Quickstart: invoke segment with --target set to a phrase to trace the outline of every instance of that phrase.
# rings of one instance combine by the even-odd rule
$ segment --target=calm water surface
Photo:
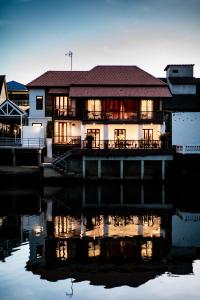
[[[128,184],[120,185],[112,184],[100,186],[92,184],[84,186],[72,186],[64,189],[58,187],[46,188],[42,191],[32,190],[10,190],[1,191],[0,224],[0,299],[85,299],[101,299],[105,297],[109,299],[148,299],[152,297],[162,299],[200,299],[200,210],[190,198],[190,205],[179,205],[184,203],[182,196],[176,202],[178,195],[165,186],[140,185]]]

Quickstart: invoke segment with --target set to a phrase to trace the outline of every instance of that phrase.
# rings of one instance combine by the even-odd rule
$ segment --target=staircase
[[[70,161],[69,159],[72,154],[72,150],[69,150],[67,151],[63,154],[60,156],[55,158],[55,159],[52,163],[53,167],[62,173],[67,173],[67,172],[69,168]]]

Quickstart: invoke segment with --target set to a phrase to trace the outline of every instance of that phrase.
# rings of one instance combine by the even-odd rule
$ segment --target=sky
[[[200,78],[200,0],[0,0],[0,75],[6,75],[7,82],[13,80],[26,84],[45,72],[49,70],[70,70],[70,57],[64,54],[73,51],[72,70],[89,70],[97,65],[136,65],[155,76],[160,77],[165,77],[164,67],[168,64],[195,64],[194,75]]]

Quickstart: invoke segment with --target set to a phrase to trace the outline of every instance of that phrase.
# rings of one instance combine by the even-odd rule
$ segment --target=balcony
[[[70,146],[77,147],[81,147],[81,136],[66,136],[61,135],[57,136],[54,136],[53,140],[53,144],[67,145]]]
[[[82,141],[82,145],[83,149],[117,149],[115,150],[121,149],[119,150],[126,149],[161,149],[161,141],[159,140],[146,140],[142,139],[144,140],[125,140],[121,141],[117,140],[96,140],[92,141],[92,144],[90,144],[86,141]]]
[[[57,119],[75,119],[80,118],[80,110],[73,108],[75,109],[55,109],[54,114],[54,118]]]
[[[163,112],[161,111],[137,111],[133,112],[127,111],[111,111],[107,112],[97,111],[86,111],[84,115],[84,121],[102,121],[113,122],[120,121],[134,123],[162,123],[163,121]]]

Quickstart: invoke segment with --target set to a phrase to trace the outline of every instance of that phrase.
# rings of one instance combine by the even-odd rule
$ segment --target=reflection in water
[[[188,212],[176,209],[175,204],[170,203],[170,193],[167,186],[162,185],[157,187],[146,185],[133,185],[127,184],[117,186],[107,185],[100,186],[96,185],[72,186],[63,189],[46,189],[43,194],[27,195],[26,199],[7,194],[3,196],[2,205],[0,209],[0,259],[4,261],[12,253],[12,249],[29,240],[30,254],[26,266],[27,270],[39,275],[49,281],[56,281],[60,279],[70,279],[72,284],[74,280],[78,281],[89,280],[92,285],[103,285],[108,288],[126,285],[133,287],[139,286],[161,274],[189,274],[193,273],[192,263],[194,259],[199,259],[200,239],[199,233],[200,227],[200,212]],[[73,295],[73,285],[65,295]]]

